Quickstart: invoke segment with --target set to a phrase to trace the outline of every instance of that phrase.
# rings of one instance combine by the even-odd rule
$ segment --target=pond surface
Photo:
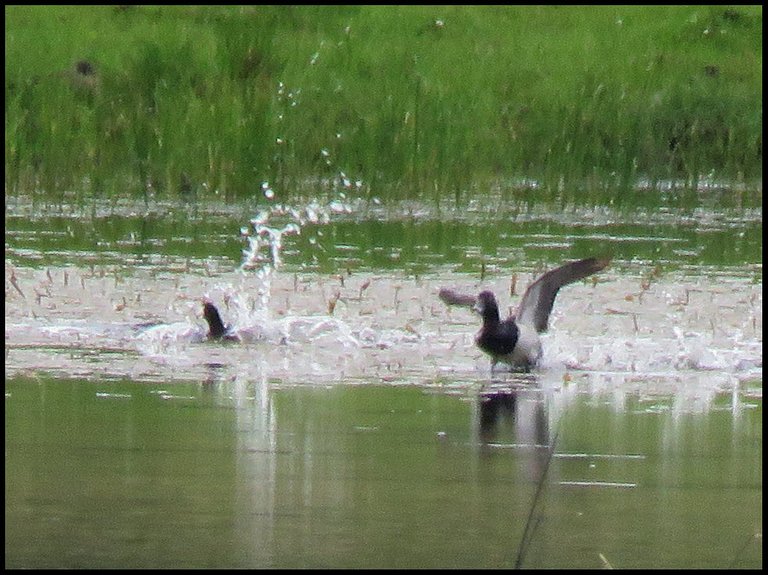
[[[760,210],[698,209],[523,208],[488,197],[459,208],[310,201],[293,206],[167,207],[148,210],[134,206],[41,209],[19,201],[6,207],[6,567],[567,567],[762,567],[762,216]],[[515,306],[525,288],[541,271],[572,259],[605,254],[614,257],[609,270],[561,290],[554,307],[541,367],[531,374],[490,373],[488,360],[473,345],[480,320],[467,309],[446,307],[436,296],[440,286],[471,294],[492,288],[504,309]],[[238,344],[205,342],[200,300],[204,295],[214,301],[244,341]]]
[[[692,409],[686,399],[629,394],[619,405],[614,395],[592,393],[577,383],[553,390],[532,382],[466,391],[401,385],[271,387],[268,382],[246,381],[212,384],[105,382],[16,377],[6,383],[6,567],[44,567],[513,567],[757,567],[761,564],[762,482],[760,458],[762,417],[760,395],[749,389],[714,395],[706,409]]]

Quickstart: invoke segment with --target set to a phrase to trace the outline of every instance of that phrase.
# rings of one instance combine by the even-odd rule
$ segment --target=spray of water
[[[345,185],[346,177],[343,172],[333,184],[335,193],[325,201],[315,198],[293,205],[278,202],[276,194],[269,182],[263,182],[260,188],[267,204],[239,231],[246,242],[240,269],[244,283],[237,289],[229,290],[228,302],[236,308],[236,328],[247,339],[264,339],[275,342],[281,342],[302,338],[296,334],[296,318],[284,318],[273,321],[270,315],[270,301],[272,294],[272,281],[283,265],[283,253],[287,237],[304,233],[310,228],[319,236],[321,232],[318,228],[329,224],[334,216],[353,213],[352,204],[337,184]],[[315,331],[313,322],[304,321],[298,323],[305,328],[304,339],[311,339]],[[322,249],[314,236],[308,243],[315,249]],[[324,318],[313,318],[318,321]]]

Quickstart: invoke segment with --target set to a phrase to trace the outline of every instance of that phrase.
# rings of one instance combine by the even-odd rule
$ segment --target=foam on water
[[[209,377],[212,366],[229,377],[268,380],[285,384],[323,384],[360,381],[410,382],[431,387],[449,381],[465,387],[489,380],[489,361],[473,344],[480,319],[467,309],[445,307],[436,295],[442,286],[473,295],[486,288],[499,294],[502,310],[517,304],[519,295],[511,299],[508,273],[483,280],[432,265],[430,275],[416,278],[393,272],[332,276],[284,271],[283,258],[286,237],[310,232],[317,235],[338,216],[354,214],[357,206],[340,193],[324,203],[314,199],[296,207],[278,203],[270,185],[261,186],[268,203],[240,230],[247,242],[239,269],[204,276],[191,274],[160,275],[138,268],[120,281],[78,268],[38,270],[6,268],[6,374],[27,369],[84,375],[82,356],[72,350],[87,352],[92,376],[114,375],[154,379]],[[571,380],[596,389],[618,388],[643,393],[690,383],[710,389],[732,388],[762,377],[762,289],[753,279],[721,273],[682,272],[648,281],[643,272],[649,262],[620,262],[621,270],[600,273],[596,284],[585,282],[562,289],[554,306],[549,332],[543,336],[544,358],[537,376],[551,386],[567,386]],[[243,343],[237,345],[204,341],[207,330],[201,314],[201,298],[211,299]],[[518,295],[535,275],[520,271]],[[530,240],[549,243],[549,236]],[[499,267],[514,257],[501,257]]]

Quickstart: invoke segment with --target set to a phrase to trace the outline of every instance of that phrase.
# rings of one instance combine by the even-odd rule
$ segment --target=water
[[[761,399],[755,388],[715,396],[708,411],[691,410],[684,400],[628,394],[619,404],[610,394],[594,394],[577,383],[549,390],[549,382],[498,389],[484,401],[484,383],[473,390],[402,385],[271,386],[266,380],[161,385],[120,380],[103,382],[17,377],[6,383],[6,566],[13,567],[450,567],[601,567],[603,557],[614,567],[757,567],[761,562]]]
[[[525,209],[490,200],[454,210],[409,204],[393,207],[334,198],[333,202],[145,213],[131,206],[38,213],[26,204],[12,205],[6,212],[6,567],[14,567],[762,567],[762,224],[760,211],[705,208],[624,213],[607,208]],[[479,320],[467,309],[445,307],[436,296],[441,286],[472,294],[490,287],[506,309],[545,266],[603,253],[613,254],[612,266],[595,279],[563,288],[555,305],[541,369],[531,375],[489,374],[489,362],[472,344]],[[244,340],[242,344],[205,343],[200,300],[211,297]]]

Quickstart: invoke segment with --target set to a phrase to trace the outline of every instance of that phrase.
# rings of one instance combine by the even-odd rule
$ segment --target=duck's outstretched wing
[[[461,294],[449,288],[441,288],[439,291],[438,296],[442,301],[448,305],[456,305],[469,307],[473,307],[476,302],[476,296],[473,295]]]
[[[563,265],[544,274],[528,287],[520,303],[516,317],[518,323],[533,326],[539,334],[547,330],[549,317],[557,294],[560,288],[564,286],[589,276],[605,268],[610,262],[610,258],[588,258]]]

